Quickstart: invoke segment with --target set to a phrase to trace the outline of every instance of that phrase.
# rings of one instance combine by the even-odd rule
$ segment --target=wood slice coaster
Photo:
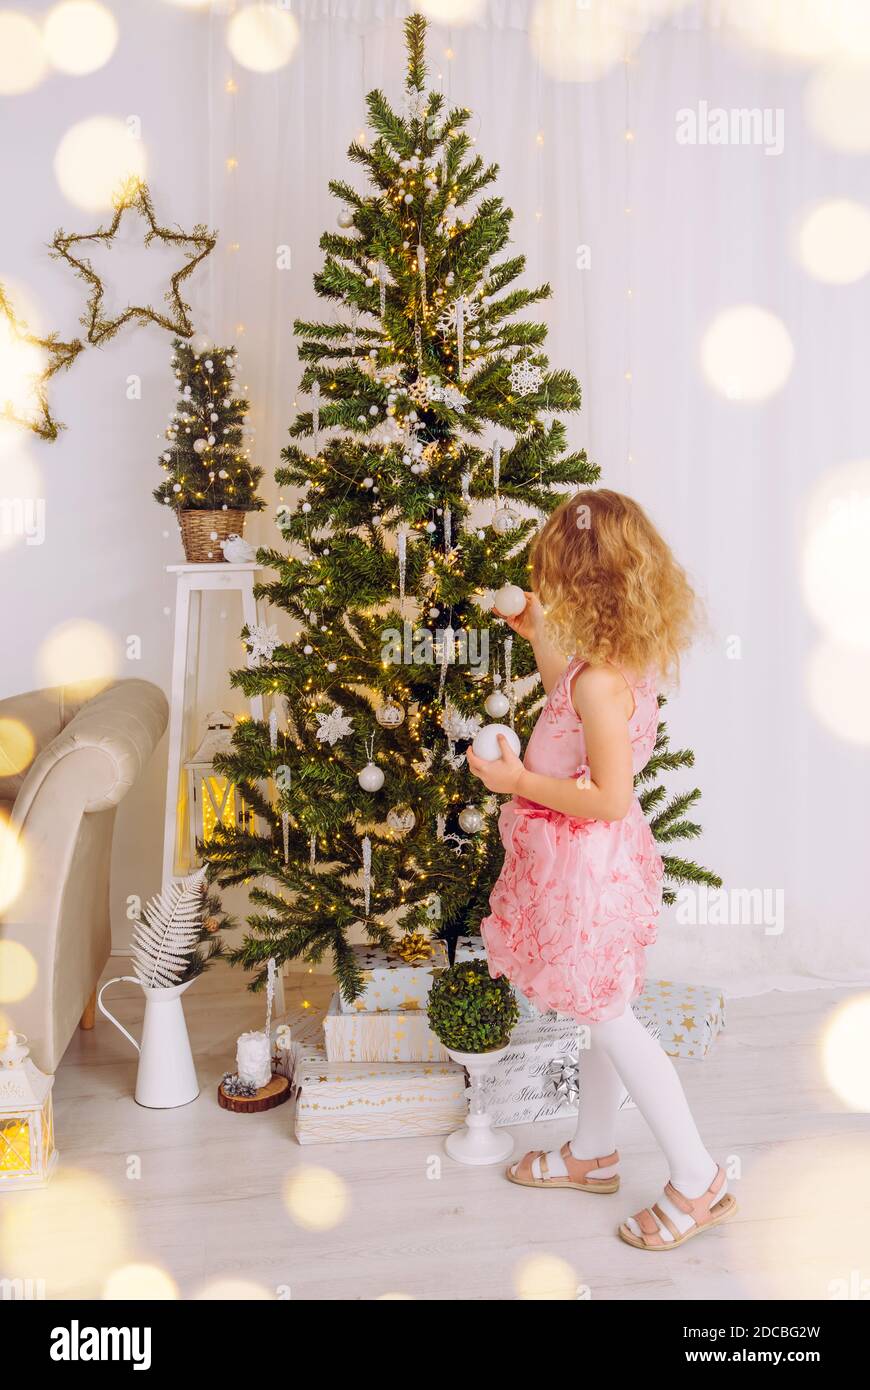
[[[217,1094],[219,1105],[223,1108],[236,1113],[246,1113],[266,1111],[281,1105],[290,1098],[291,1090],[289,1078],[278,1073],[273,1073],[270,1081],[266,1086],[262,1087],[251,1097],[235,1096],[227,1095],[223,1088],[223,1082],[219,1085]]]

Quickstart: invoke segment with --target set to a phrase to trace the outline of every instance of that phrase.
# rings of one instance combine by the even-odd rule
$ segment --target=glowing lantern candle
[[[213,765],[215,757],[232,750],[233,716],[225,711],[217,711],[208,716],[206,732],[197,750],[185,764],[188,786],[188,803],[191,853],[197,843],[207,844],[214,836],[217,826],[232,827],[253,831],[255,827],[254,811],[245,803],[240,789],[224,774],[217,771]]]
[[[0,1040],[0,1191],[16,1188],[44,1186],[57,1160],[54,1136],[51,1091],[54,1078],[43,1074],[30,1059],[25,1037],[9,1030]]]

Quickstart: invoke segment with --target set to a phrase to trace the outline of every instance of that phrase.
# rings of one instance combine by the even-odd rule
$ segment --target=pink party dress
[[[490,896],[490,914],[480,925],[492,976],[504,975],[541,1010],[553,1010],[589,1023],[618,1017],[644,986],[644,949],[654,941],[662,894],[662,861],[636,796],[625,818],[611,822],[570,817],[518,796],[501,808],[499,827],[506,853],[502,870]],[[523,761],[530,772],[573,780],[588,773],[583,727],[572,701],[572,682],[586,663],[575,657],[550,693],[529,740]],[[656,683],[646,678],[630,687],[636,705],[629,726],[635,775],[647,762],[655,745],[658,717]]]

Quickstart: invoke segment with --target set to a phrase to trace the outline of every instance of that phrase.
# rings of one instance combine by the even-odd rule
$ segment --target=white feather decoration
[[[137,920],[133,926],[133,944],[131,952],[135,972],[140,983],[147,988],[172,987],[180,982],[200,937],[204,908],[205,870],[201,869],[178,882],[170,882],[161,893],[151,899],[144,909],[144,920]]]

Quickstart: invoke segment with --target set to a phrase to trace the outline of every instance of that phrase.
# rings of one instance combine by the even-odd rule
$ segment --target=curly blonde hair
[[[561,650],[595,663],[611,663],[637,675],[653,672],[664,678],[678,678],[681,652],[689,646],[699,623],[699,605],[684,571],[642,508],[631,498],[607,489],[586,489],[566,499],[552,514],[535,540],[532,555],[533,586],[544,608],[548,631]]]

